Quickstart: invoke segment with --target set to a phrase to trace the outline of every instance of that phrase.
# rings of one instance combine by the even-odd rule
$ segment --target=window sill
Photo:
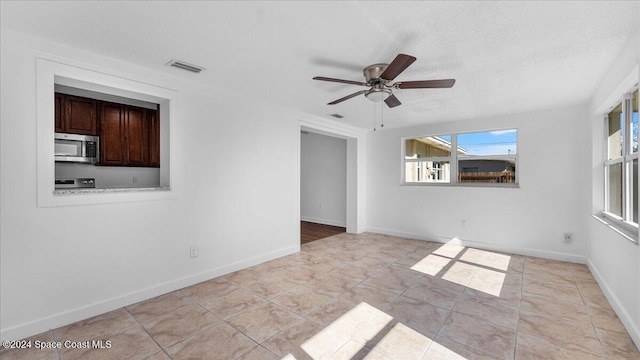
[[[601,223],[617,233],[627,240],[637,245],[639,245],[638,231],[633,231],[624,226],[617,221],[609,218],[602,214],[598,215],[593,213],[592,217]]]
[[[401,186],[405,186],[412,187],[416,186],[419,187],[428,187],[432,186],[439,187],[454,187],[477,188],[500,188],[515,189],[519,188],[519,184],[507,183],[509,184],[489,183],[439,183],[436,182],[432,183],[401,183]]]
[[[93,188],[89,189],[60,189],[54,190],[54,195],[59,195],[82,194],[90,194],[113,193],[121,193],[144,192],[166,191],[170,191],[169,187],[154,187],[150,188],[123,188],[101,189],[97,189]]]

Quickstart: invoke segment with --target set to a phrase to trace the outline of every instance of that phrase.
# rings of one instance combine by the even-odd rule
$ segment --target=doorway
[[[301,244],[334,235],[346,231],[347,203],[347,140],[307,130],[301,130],[300,147],[300,198]]]

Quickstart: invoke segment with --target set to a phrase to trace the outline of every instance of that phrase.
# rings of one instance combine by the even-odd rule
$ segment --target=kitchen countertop
[[[113,193],[120,193],[143,192],[168,191],[170,191],[170,187],[152,187],[150,188],[125,188],[103,189],[89,188],[67,189],[57,189],[53,191],[54,195],[61,195],[84,194],[90,194]]]

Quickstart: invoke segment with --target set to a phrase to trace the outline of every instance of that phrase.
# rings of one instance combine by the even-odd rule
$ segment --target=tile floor
[[[111,341],[109,349],[79,349],[2,351],[1,360],[20,359],[288,359],[581,359],[640,359],[640,354],[585,265],[576,264],[372,234],[341,234],[303,245],[301,252],[230,274],[35,336],[32,340],[85,342],[96,340]]]

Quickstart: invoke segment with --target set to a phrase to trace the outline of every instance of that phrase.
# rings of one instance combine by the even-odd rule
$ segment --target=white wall
[[[299,250],[299,157],[299,115],[244,99],[222,98],[216,90],[199,88],[194,83],[108,58],[3,30],[1,47],[0,196],[0,319],[2,339],[15,339],[31,335],[238,269]],[[169,87],[178,91],[171,123],[173,177],[171,183],[174,199],[79,206],[37,208],[36,123],[36,57],[84,63],[86,68]],[[261,148],[260,161],[252,165],[261,178],[246,176],[247,160],[255,159],[255,148]],[[190,259],[189,246],[199,247],[199,257]],[[249,143],[251,147],[236,146]]]
[[[640,247],[589,215],[600,213],[604,207],[603,169],[602,162],[606,144],[605,139],[603,118],[609,107],[622,98],[623,93],[639,82],[638,67],[640,63],[640,28],[606,74],[590,103],[588,116],[591,120],[590,136],[593,145],[590,152],[591,158],[591,169],[589,199],[591,203],[590,212],[585,214],[589,236],[589,265],[605,294],[630,334],[638,348],[640,348]]]
[[[466,244],[477,247],[521,253],[577,262],[585,262],[588,237],[585,227],[585,220],[588,168],[585,114],[585,106],[571,106],[563,108],[503,116],[487,119],[467,120],[409,128],[370,132],[367,141],[367,227],[369,231],[440,241],[448,241],[456,237]],[[517,128],[519,161],[518,168],[519,188],[432,186],[401,186],[401,137],[497,129]],[[564,243],[563,232],[574,233],[573,243]],[[461,220],[466,220],[465,226],[461,227]]]
[[[346,182],[347,140],[306,131],[301,135],[300,162],[300,187],[301,191],[300,198],[301,203],[300,208],[301,220],[330,225],[346,227]]]

